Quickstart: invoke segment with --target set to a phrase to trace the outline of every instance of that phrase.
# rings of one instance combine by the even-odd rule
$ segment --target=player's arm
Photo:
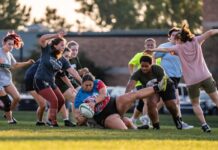
[[[61,78],[64,83],[67,84],[68,87],[74,89],[74,88],[70,81],[67,77],[66,75],[64,76],[61,77]]]
[[[48,42],[48,40],[55,38],[61,37],[60,38],[64,36],[65,34],[66,36],[66,32],[62,31],[59,32],[54,34],[46,34],[42,35],[39,39],[39,43],[41,46],[42,47],[46,47],[46,46]]]
[[[218,34],[218,29],[211,29],[207,31],[202,34],[203,35],[197,36],[197,38],[199,43],[201,44],[208,38],[216,34]]]
[[[70,67],[66,70],[74,77],[76,77],[74,78],[80,82],[81,85],[82,81],[82,80],[79,74],[74,68]]]
[[[18,62],[14,63],[11,67],[11,69],[15,69],[22,68],[28,65],[30,65],[36,62],[32,59],[27,60],[29,61],[22,62]]]
[[[137,81],[130,79],[127,84],[126,88],[125,93],[127,93],[134,89],[137,82]]]
[[[128,64],[128,68],[130,75],[132,75],[134,71],[134,65],[132,64]]]
[[[167,52],[171,52],[175,51],[171,48],[153,48],[155,49],[151,49],[147,51],[158,52],[165,52],[165,53]]]
[[[135,54],[131,60],[130,60],[128,64],[128,69],[131,76],[134,72],[134,69],[138,64],[140,58],[140,54],[138,53],[136,54]]]

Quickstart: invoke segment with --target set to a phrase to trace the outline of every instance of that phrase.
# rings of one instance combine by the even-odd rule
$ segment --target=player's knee
[[[2,101],[4,105],[4,111],[6,112],[10,111],[11,101],[8,95],[4,95],[6,96],[0,96],[0,98]]]
[[[19,102],[21,98],[19,97],[21,96],[17,95],[13,97],[13,101]]]

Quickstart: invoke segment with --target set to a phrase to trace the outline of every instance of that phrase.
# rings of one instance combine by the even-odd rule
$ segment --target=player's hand
[[[34,64],[36,62],[32,59],[30,59],[26,62],[29,64]]]
[[[59,38],[60,38],[64,37],[67,33],[63,30],[62,30],[57,33],[57,34]]]
[[[94,111],[95,106],[95,102],[91,101],[90,101],[86,104],[88,104],[93,111]]]

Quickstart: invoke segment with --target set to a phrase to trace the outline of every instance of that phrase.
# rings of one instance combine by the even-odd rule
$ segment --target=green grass
[[[212,133],[203,133],[197,120],[193,115],[188,115],[184,116],[184,120],[190,124],[194,125],[195,128],[188,130],[176,130],[172,120],[169,115],[161,115],[160,118],[161,126],[161,130],[158,131],[150,129],[148,130],[130,130],[126,131],[103,129],[93,129],[85,127],[80,127],[68,128],[63,126],[63,121],[59,120],[60,128],[40,127],[35,127],[35,112],[15,112],[14,115],[18,121],[19,121],[17,125],[8,125],[4,118],[0,119],[0,150],[9,150],[13,149],[20,150],[39,150],[53,149],[51,150],[59,149],[63,150],[84,149],[84,150],[89,149],[126,149],[124,150],[133,149],[145,149],[154,150],[158,149],[165,150],[181,150],[185,149],[189,150],[198,149],[206,150],[208,149],[213,150],[217,150],[218,144],[218,116],[207,116],[206,118],[208,122],[212,128]]]

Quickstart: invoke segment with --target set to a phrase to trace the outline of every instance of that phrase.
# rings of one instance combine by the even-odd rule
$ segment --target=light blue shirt
[[[182,72],[181,63],[179,57],[175,55],[173,55],[169,53],[156,52],[154,56],[157,60],[157,58],[161,58],[161,65],[164,69],[166,73],[169,77],[174,77],[181,78],[182,76]],[[159,48],[167,48],[172,46],[175,45],[169,42],[168,43],[164,43],[160,45],[159,44]]]

